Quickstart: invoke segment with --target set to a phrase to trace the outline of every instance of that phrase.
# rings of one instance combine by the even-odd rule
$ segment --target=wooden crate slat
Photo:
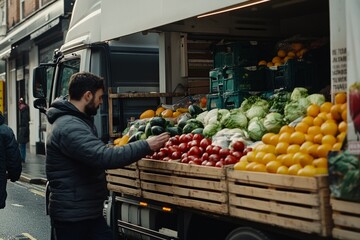
[[[141,187],[143,191],[148,191],[157,192],[166,195],[175,195],[180,198],[196,198],[200,200],[201,199],[205,201],[204,204],[207,204],[208,201],[212,201],[216,202],[225,203],[227,200],[227,195],[224,193],[208,192],[210,191],[199,190],[191,188],[186,188],[168,185],[164,185],[151,183],[147,183],[142,181],[141,183]]]
[[[135,189],[127,187],[116,185],[109,183],[107,185],[108,190],[115,192],[131,195],[136,196],[141,196],[141,192],[140,189]]]
[[[285,175],[280,175],[274,174],[253,172],[236,170],[229,168],[227,170],[227,177],[232,180],[238,182],[242,182],[261,185],[268,186],[286,188],[295,188],[301,190],[307,190],[316,192],[320,188],[329,186],[328,185],[326,176],[316,177],[305,177]]]
[[[146,170],[160,172],[162,171],[174,174],[180,174],[186,176],[204,177],[218,179],[220,178],[225,179],[225,168],[220,168],[201,166],[198,165],[184,164],[176,162],[167,162],[155,160],[143,159],[137,162],[140,170]]]
[[[200,201],[192,199],[179,198],[175,196],[167,196],[160,194],[144,191],[143,190],[142,195],[143,197],[149,199],[166,202],[170,204],[191,208],[199,209],[214,213],[228,214],[228,208],[227,204],[218,204],[209,202],[205,203],[204,201]]]
[[[340,200],[332,198],[331,200],[331,204],[332,208],[334,211],[338,211],[346,213],[356,214],[360,215],[360,203],[356,202],[355,202]]]
[[[117,169],[113,170],[107,170],[107,175],[122,176],[132,178],[137,178],[138,176],[138,171],[134,170],[122,169]]]
[[[230,182],[228,188],[230,193],[238,194],[240,198],[241,195],[246,196],[257,198],[264,198],[264,199],[280,201],[293,203],[297,203],[312,206],[319,206],[319,200],[317,194],[303,193],[290,192],[284,191],[279,191],[275,189],[262,188],[250,187],[252,186],[235,185]]]
[[[308,233],[315,233],[323,235],[322,225],[317,221],[306,221],[293,218],[284,217],[280,216],[261,213],[247,210],[230,207],[228,212],[233,213],[230,215],[236,216],[240,218],[251,220],[258,222],[280,226],[286,228],[297,230]]]
[[[359,240],[360,238],[360,234],[359,232],[355,232],[349,231],[345,229],[335,228],[337,227],[335,227],[332,232],[332,237],[333,235],[334,239],[351,240]]]
[[[187,178],[180,176],[181,177],[170,175],[165,175],[155,174],[151,173],[141,172],[140,177],[142,181],[148,181],[157,182],[160,184],[164,183],[178,185],[180,186],[193,187],[206,189],[212,191],[225,191],[227,186],[225,181],[211,181],[193,178]]]
[[[311,208],[307,207],[290,205],[272,201],[258,200],[251,198],[232,198],[230,194],[229,201],[230,206],[240,206],[240,208],[246,208],[256,210],[265,211],[270,213],[279,215],[284,214],[282,215],[296,216],[300,218],[315,220],[320,220],[320,213],[318,208]]]
[[[140,186],[139,181],[135,179],[130,179],[122,177],[108,175],[106,176],[107,182],[117,185],[128,186],[134,188],[139,188]]]
[[[360,233],[360,216],[355,216],[345,215],[341,213],[335,212],[334,211],[333,216],[334,223],[336,226],[340,226],[347,227],[357,229]]]

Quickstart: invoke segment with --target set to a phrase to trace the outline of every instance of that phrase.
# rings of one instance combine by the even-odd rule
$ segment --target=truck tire
[[[227,235],[226,240],[271,240],[265,234],[258,230],[248,227],[240,227],[235,229]]]

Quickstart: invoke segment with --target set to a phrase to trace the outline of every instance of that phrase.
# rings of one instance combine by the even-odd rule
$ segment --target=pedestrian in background
[[[13,182],[17,181],[19,178],[22,170],[21,159],[19,148],[12,129],[7,126],[4,122],[4,117],[0,110],[0,209],[4,209],[7,195],[6,190],[7,179],[9,179]]]
[[[20,98],[18,102],[19,114],[19,123],[18,142],[20,147],[20,151],[22,160],[22,162],[25,162],[26,158],[26,146],[29,141],[29,122],[30,120],[29,107],[25,102],[23,98]]]
[[[46,171],[50,191],[48,208],[52,226],[52,237],[58,240],[94,240],[98,239],[105,240],[114,239],[112,233],[103,216],[103,205],[108,193],[106,185],[105,170],[119,168],[130,164],[161,148],[169,138],[169,134],[165,133],[145,140],[141,140],[119,147],[112,147],[108,146],[98,138],[96,128],[93,121],[93,117],[102,103],[104,92],[104,82],[102,78],[90,73],[76,73],[70,77],[68,90],[69,100],[63,98],[55,100],[47,111],[47,115],[50,126],[46,144]]]

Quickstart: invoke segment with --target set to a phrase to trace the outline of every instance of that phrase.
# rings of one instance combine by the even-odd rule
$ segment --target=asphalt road
[[[44,186],[40,185],[36,185],[20,182],[13,183],[9,181],[7,185],[7,191],[8,195],[5,209],[0,209],[0,240],[50,240],[50,223],[49,218],[45,213],[45,199]]]

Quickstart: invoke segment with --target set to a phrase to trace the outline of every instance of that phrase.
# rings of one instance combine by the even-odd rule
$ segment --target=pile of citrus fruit
[[[327,158],[329,151],[337,151],[341,149],[344,140],[346,136],[347,126],[347,112],[346,93],[338,93],[335,97],[335,103],[325,102],[320,106],[313,104],[307,108],[307,115],[298,123],[294,126],[285,125],[280,130],[278,134],[270,133],[265,134],[262,138],[262,142],[254,147],[253,151],[249,152],[241,158],[239,162],[234,165],[234,169],[239,170],[255,171],[304,176],[313,176],[317,174],[328,174],[328,162]]]

